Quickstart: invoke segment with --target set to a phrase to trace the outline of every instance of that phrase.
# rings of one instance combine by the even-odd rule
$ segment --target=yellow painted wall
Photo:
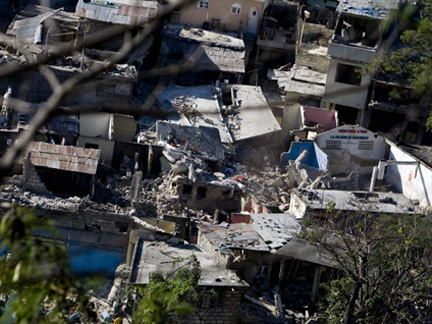
[[[234,32],[240,31],[247,32],[247,28],[250,9],[255,6],[259,10],[258,15],[258,27],[263,13],[265,3],[257,0],[209,0],[209,8],[207,9],[198,8],[198,1],[193,2],[188,6],[181,9],[180,18],[180,24],[188,24],[194,27],[201,27],[206,20],[211,24],[213,19],[219,19],[222,27],[224,25],[226,30]],[[241,10],[240,14],[231,13],[231,8],[234,3],[241,5]]]

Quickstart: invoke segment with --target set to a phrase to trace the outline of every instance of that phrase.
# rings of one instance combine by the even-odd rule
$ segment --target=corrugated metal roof
[[[30,160],[33,165],[62,170],[90,174],[96,174],[100,154],[100,150],[79,148],[78,147],[58,145],[40,142],[32,142],[29,148],[30,156]]]
[[[18,43],[28,43],[35,44],[40,41],[36,37],[44,21],[45,20],[56,13],[56,11],[51,11],[53,12],[48,12],[38,16],[30,18],[15,21],[13,29],[15,31]]]
[[[289,241],[285,246],[278,250],[275,254],[286,257],[290,257],[295,259],[304,261],[328,267],[335,268],[337,264],[331,254],[320,245],[317,246],[304,239],[297,237]]]
[[[149,1],[135,2],[137,1],[126,1],[124,0],[112,2],[104,1],[84,2],[80,0],[75,8],[79,13],[78,9],[82,9],[86,18],[110,23],[127,25],[132,24],[140,24],[155,16],[157,12],[157,2]]]
[[[253,221],[253,227],[271,249],[278,249],[285,245],[289,241],[300,233],[301,229],[300,223],[296,220],[294,215],[288,214],[250,214],[251,218]]]

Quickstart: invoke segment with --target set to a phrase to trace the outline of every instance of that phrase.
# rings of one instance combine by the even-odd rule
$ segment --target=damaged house
[[[80,124],[80,131],[76,146],[101,150],[101,163],[125,174],[129,177],[136,171],[142,171],[147,176],[160,173],[160,165],[158,161],[162,150],[157,144],[137,143],[135,139],[137,130],[137,124],[133,116],[124,114],[96,113],[81,113],[79,122]]]
[[[207,126],[216,127],[219,131],[219,136],[222,143],[232,143],[232,138],[223,120],[217,90],[213,85],[201,85],[203,86],[189,87],[172,86],[166,88],[163,92],[158,95],[158,104],[165,116],[168,120],[175,121],[182,125],[199,126]]]
[[[159,56],[164,65],[169,64],[181,63],[185,61],[191,65],[191,71],[177,76],[175,80],[181,84],[188,85],[196,85],[207,83],[216,79],[227,79],[233,82],[238,82],[242,80],[245,70],[247,62],[245,45],[244,41],[231,33],[223,34],[212,31],[175,24],[165,24],[162,33],[162,37],[163,41]]]
[[[317,135],[315,141],[318,146],[328,157],[329,162],[327,167],[330,174],[334,175],[341,174],[347,174],[354,170],[358,171],[361,175],[368,175],[372,174],[373,167],[385,156],[387,144],[384,138],[360,126],[354,125],[345,125]]]
[[[283,317],[288,308],[302,313],[306,311],[305,305],[316,300],[318,289],[318,283],[325,278],[326,271],[335,267],[334,260],[320,249],[297,237],[301,229],[300,223],[290,214],[243,214],[244,222],[232,224],[223,223],[218,225],[202,224],[198,225],[199,231],[198,246],[205,251],[222,266],[227,269],[234,270],[251,285],[251,289],[245,294],[245,298],[255,304],[268,309],[277,317]],[[305,276],[303,284],[298,284],[297,276]],[[258,300],[253,297],[263,292],[262,297]],[[296,291],[295,297],[291,294]],[[286,308],[282,305],[291,305]],[[269,294],[263,293],[269,290]]]
[[[104,164],[111,166],[114,158],[116,141],[133,141],[136,131],[136,123],[133,117],[128,115],[101,113],[82,113],[80,116],[80,134],[77,141],[77,146],[85,148],[99,149],[101,152],[101,159]]]
[[[87,1],[79,0],[76,6],[76,15],[84,19],[85,29],[84,37],[90,37],[104,31],[108,31],[118,25],[141,25],[156,17],[158,12],[159,1],[132,1],[126,0],[106,2],[102,1]],[[123,35],[119,35],[100,45],[87,52],[88,55],[95,56],[104,56],[107,58],[120,50],[124,41]],[[142,64],[149,51],[154,38],[150,35],[137,48],[128,55],[126,64]]]
[[[162,170],[167,171],[170,176],[169,185],[172,192],[177,196],[182,207],[197,209],[211,212],[218,208],[229,211],[234,211],[240,209],[240,199],[244,190],[241,184],[231,179],[225,179],[225,173],[217,172],[219,164],[224,160],[224,151],[217,128],[206,126],[188,126],[159,121],[156,125],[156,135],[159,142],[165,146],[161,160]]]
[[[262,18],[266,2],[265,0],[202,0],[193,3],[181,9],[175,18],[179,24],[187,24],[194,27],[213,30],[221,30],[256,35]]]
[[[267,138],[266,135],[270,136],[280,131],[281,129],[269,106],[263,93],[260,87],[244,85],[234,85],[222,87],[223,92],[229,91],[231,95],[231,105],[227,106],[228,113],[227,124],[235,142],[250,141],[255,141],[259,138]]]
[[[240,83],[243,78],[250,54],[254,46],[255,38],[258,33],[266,4],[266,0],[204,0],[191,3],[172,14],[170,24],[166,24],[162,33],[163,43],[159,57],[166,64],[186,61],[192,64],[192,74],[182,75],[176,78],[176,82],[185,85],[196,85],[215,80],[228,80],[234,83]]]
[[[238,311],[243,293],[248,289],[248,284],[242,280],[232,271],[226,269],[220,265],[204,250],[197,246],[176,240],[164,240],[152,238],[146,233],[136,232],[131,234],[130,250],[128,254],[130,257],[125,264],[131,269],[128,281],[131,285],[147,285],[152,274],[160,274],[166,277],[182,268],[189,262],[189,259],[193,254],[199,262],[201,271],[201,277],[198,283],[200,291],[214,291],[214,296],[210,298],[208,304],[203,303],[201,307],[196,309],[193,313],[187,316],[182,323],[200,323],[203,321],[216,324],[223,320],[224,323],[238,323],[239,317]]]
[[[370,96],[370,100],[365,110],[363,123],[365,127],[383,134],[392,141],[403,142],[416,145],[429,144],[430,138],[426,132],[426,122],[430,112],[430,108],[429,104],[421,99],[410,98],[408,99],[401,95],[399,99],[392,98],[391,93],[395,91],[402,94],[413,89],[407,89],[403,84],[403,80],[393,80],[381,75],[377,75],[372,78]]]
[[[419,212],[415,205],[405,196],[399,193],[358,191],[328,190],[319,189],[321,190],[304,190],[292,191],[291,196],[289,212],[298,219],[303,218],[322,220],[331,220],[332,214],[335,210],[344,213],[348,218],[350,214],[355,214],[360,212],[380,214],[386,214],[405,215],[403,214]]]
[[[26,64],[28,59],[32,57],[36,59],[48,55],[52,46],[67,46],[65,44],[81,42],[85,30],[84,21],[74,14],[60,9],[56,10],[40,6],[28,6],[15,17],[7,31],[7,35],[15,38],[14,50],[0,51],[1,63],[15,62]],[[133,88],[138,76],[135,66],[124,64],[117,64],[98,75],[96,79],[81,86],[65,99],[62,105],[69,106],[84,104],[89,106],[96,105],[106,105],[106,99],[110,98],[112,104],[126,105],[130,103]],[[47,100],[52,93],[51,86],[44,76],[36,71],[28,71],[15,74],[7,78],[3,78],[0,83],[0,87],[4,92],[10,85],[13,97],[22,99],[32,103],[39,103]],[[103,65],[107,56],[90,58],[85,51],[75,56],[66,55],[55,59],[47,66],[55,75],[60,83],[93,65]],[[18,53],[26,53],[26,57]]]
[[[311,22],[312,18],[310,18],[311,13],[306,10],[300,14],[303,15],[303,19],[298,18],[294,65],[286,64],[276,69],[269,69],[267,72],[267,77],[274,86],[278,88],[278,92],[270,98],[270,103],[275,115],[285,120],[284,124],[290,123],[291,118],[285,115],[288,109],[299,104],[305,106],[321,108],[326,107],[323,101],[330,58],[327,54],[328,48],[328,44],[333,34],[333,25],[329,24],[325,25]],[[320,115],[317,109],[317,114]]]
[[[376,170],[373,175],[370,191],[379,191],[388,184],[391,185],[410,199],[417,205],[427,211],[432,205],[432,194],[431,190],[432,168],[432,156],[430,146],[424,146],[405,144],[399,144],[386,140],[389,152],[387,157],[379,162],[376,166]]]
[[[283,134],[292,134],[298,139],[304,139],[313,140],[315,136],[319,133],[333,129],[339,126],[338,112],[335,110],[331,110],[323,108],[318,108],[310,106],[306,106],[298,104],[295,104],[284,107],[281,117],[277,118],[281,126]]]
[[[378,48],[386,37],[383,33],[383,26],[391,9],[397,9],[399,4],[397,1],[377,1],[356,1],[354,6],[349,2],[340,2],[337,8],[338,18],[333,37],[328,45],[328,53],[330,60],[324,97],[324,101],[338,110],[339,116],[345,123],[356,124],[363,124],[364,112],[368,102],[368,98],[371,81],[371,75],[362,76],[360,72],[363,64],[372,62]]]
[[[78,148],[70,146],[56,145],[39,142],[32,142],[29,149],[24,165],[23,176],[23,189],[33,191],[40,193],[47,193],[51,192],[63,195],[76,195],[82,197],[88,195],[92,196],[94,192],[94,177],[96,173],[100,154],[100,150]]]
[[[267,68],[273,68],[277,66],[283,66],[289,63],[295,55],[297,31],[297,19],[299,7],[298,3],[294,2],[279,0],[268,2],[261,25],[259,34],[256,43],[257,47],[255,57],[255,65],[257,69],[263,65]]]

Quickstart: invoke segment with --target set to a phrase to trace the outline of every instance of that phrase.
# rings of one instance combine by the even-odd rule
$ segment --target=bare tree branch
[[[191,0],[174,0],[169,3],[167,3],[157,18],[148,23],[142,31],[132,38],[130,30],[136,26],[129,26],[121,28],[107,34],[104,33],[99,40],[104,39],[108,34],[112,37],[117,36],[120,29],[125,35],[125,41],[120,51],[112,56],[108,63],[94,66],[68,79],[59,86],[54,86],[53,93],[44,105],[38,111],[34,116],[32,120],[29,128],[21,133],[10,148],[6,152],[0,160],[0,177],[4,176],[10,169],[16,160],[26,149],[27,145],[31,142],[38,131],[48,120],[53,113],[60,105],[63,99],[75,89],[79,85],[87,81],[125,58],[131,50],[145,40],[147,36],[162,24],[162,17],[179,8]],[[8,64],[0,70],[0,75],[7,75],[19,71],[20,67],[11,67],[10,69]],[[27,66],[40,66],[44,60],[38,62],[29,64]],[[54,55],[60,55],[65,52],[61,50]],[[73,45],[68,47],[75,49]],[[50,84],[52,87],[55,82]],[[50,74],[45,74],[46,77]]]

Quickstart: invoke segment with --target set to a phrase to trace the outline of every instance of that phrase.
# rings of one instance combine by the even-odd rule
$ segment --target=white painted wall
[[[77,145],[78,147],[82,147],[84,148],[86,144],[91,144],[98,145],[98,149],[102,150],[101,151],[100,158],[100,162],[105,164],[106,165],[111,166],[114,152],[114,148],[115,142],[113,141],[91,137],[87,137],[79,136],[77,140]]]
[[[432,198],[432,169],[421,162],[418,167],[415,165],[390,165],[386,167],[384,178],[385,182],[391,184],[408,198],[414,200],[419,200],[421,208],[431,206]],[[390,151],[388,160],[403,161],[417,161],[414,157],[397,146],[394,143],[387,141],[390,146]]]
[[[97,137],[108,139],[110,119],[110,113],[91,113],[89,114],[80,114],[80,119],[79,123],[80,129],[80,136]]]
[[[368,175],[372,173],[373,166],[376,166],[380,160],[384,158],[387,145],[383,137],[377,136],[372,132],[360,126],[345,125],[317,135],[315,142],[328,156],[328,170],[332,175],[342,173],[348,174],[355,169],[363,175]]]
[[[283,133],[286,133],[292,130],[296,129],[300,129],[303,127],[304,123],[304,116],[302,107],[298,104],[293,104],[295,105],[288,106],[284,109],[283,114],[282,129]]]
[[[332,58],[329,63],[329,67],[327,77],[325,91],[323,100],[327,102],[359,109],[364,109],[367,100],[368,90],[371,78],[369,76],[365,76],[361,81],[360,85],[353,85],[337,82],[335,81],[337,66],[338,63],[353,65],[356,65],[350,62],[346,61],[337,60]],[[357,68],[361,69],[361,65],[357,65],[359,67]]]

